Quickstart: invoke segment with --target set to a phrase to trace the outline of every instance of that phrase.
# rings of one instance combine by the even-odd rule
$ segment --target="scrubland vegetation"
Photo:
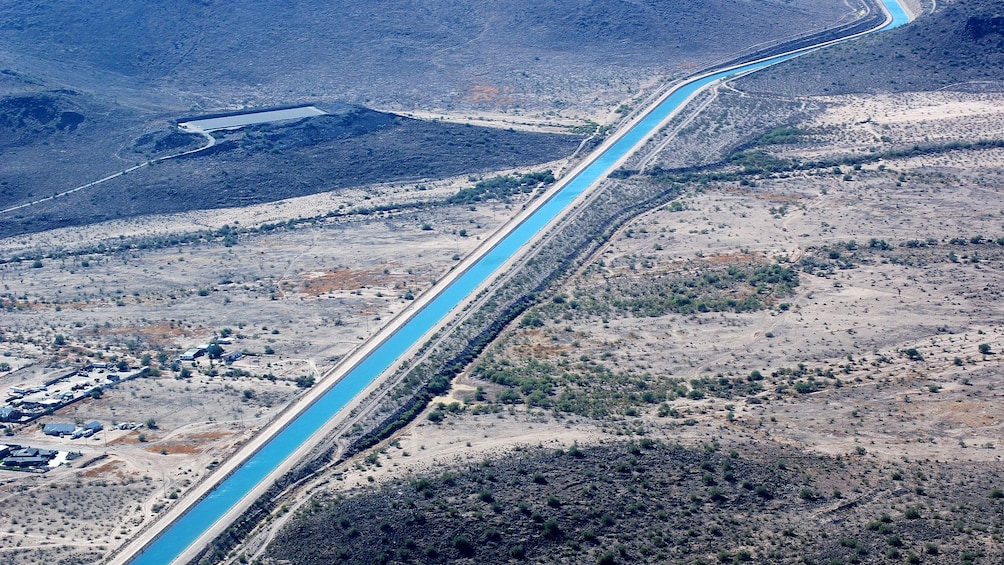
[[[303,563],[423,561],[429,563],[464,562],[490,563],[575,561],[580,563],[753,562],[874,563],[908,561],[929,563],[992,562],[1000,558],[1001,498],[994,473],[984,468],[956,467],[924,461],[901,461],[875,465],[862,456],[833,459],[807,456],[789,448],[738,445],[727,448],[712,441],[696,447],[666,445],[641,434],[630,441],[552,451],[520,446],[500,457],[396,479],[366,492],[321,495],[300,509],[273,544],[267,564],[291,558]]]

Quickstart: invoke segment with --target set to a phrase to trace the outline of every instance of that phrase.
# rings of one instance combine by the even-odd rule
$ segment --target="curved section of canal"
[[[241,500],[364,389],[394,363],[482,284],[498,273],[500,267],[530,242],[553,220],[563,213],[576,198],[605,178],[620,162],[637,149],[695,94],[712,83],[765,68],[821,46],[807,48],[694,78],[674,89],[603,151],[593,156],[590,162],[498,243],[409,319],[392,335],[232,473],[165,530],[128,563],[135,565],[171,563]],[[900,26],[910,21],[906,13],[896,0],[881,0],[891,17],[881,31]]]

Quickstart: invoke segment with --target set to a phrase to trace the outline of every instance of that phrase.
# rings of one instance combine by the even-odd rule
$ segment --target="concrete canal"
[[[680,85],[662,97],[648,112],[591,156],[572,178],[564,180],[549,198],[428,302],[350,370],[333,386],[179,518],[171,523],[133,558],[123,555],[118,558],[137,565],[162,564],[175,561],[254,489],[354,398],[443,320],[478,287],[498,274],[500,267],[515,256],[549,224],[565,212],[574,200],[600,182],[636,150],[698,92],[715,82],[768,67],[819,47],[819,45],[697,77]],[[872,31],[886,30],[908,23],[907,13],[896,0],[881,0],[891,16],[884,27]]]

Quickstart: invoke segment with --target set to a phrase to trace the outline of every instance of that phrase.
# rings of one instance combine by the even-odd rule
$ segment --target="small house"
[[[75,430],[76,426],[72,424],[45,424],[43,427],[43,434],[54,436],[60,436],[72,434]]]
[[[10,467],[19,467],[23,468],[30,467],[38,467],[48,465],[48,460],[42,457],[8,457],[3,460],[3,465]]]
[[[187,350],[182,353],[179,358],[182,361],[193,361],[197,358],[205,354],[206,348],[198,347]]]

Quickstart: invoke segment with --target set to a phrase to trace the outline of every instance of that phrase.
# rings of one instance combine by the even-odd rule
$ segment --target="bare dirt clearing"
[[[197,482],[298,395],[303,378],[317,378],[447,272],[485,236],[511,217],[529,195],[521,194],[501,202],[407,208],[409,203],[442,200],[475,183],[467,177],[430,183],[373,187],[369,190],[315,196],[245,209],[210,211],[52,231],[6,240],[5,254],[43,249],[58,256],[37,267],[31,261],[0,264],[4,318],[0,351],[9,366],[0,375],[0,387],[17,386],[29,372],[101,361],[148,362],[160,375],[128,382],[41,419],[40,423],[100,420],[108,429],[89,439],[75,440],[45,437],[35,423],[11,428],[10,442],[81,451],[82,459],[44,475],[3,472],[5,511],[35,519],[2,534],[17,562],[40,563],[70,556],[91,560],[106,555]],[[87,489],[101,500],[92,507],[102,518],[75,525],[51,518],[50,506],[77,488]],[[231,365],[205,359],[179,364],[174,361],[181,351],[216,338],[229,338],[226,350],[245,354]],[[246,232],[230,244],[191,236],[194,225],[208,233],[229,225],[247,228],[271,224],[268,231]],[[178,237],[178,244],[101,253],[94,245],[143,240]],[[36,496],[21,496],[34,484],[54,500],[41,505]],[[125,422],[139,422],[139,430],[116,430],[114,425]],[[83,247],[94,252],[74,253]]]

